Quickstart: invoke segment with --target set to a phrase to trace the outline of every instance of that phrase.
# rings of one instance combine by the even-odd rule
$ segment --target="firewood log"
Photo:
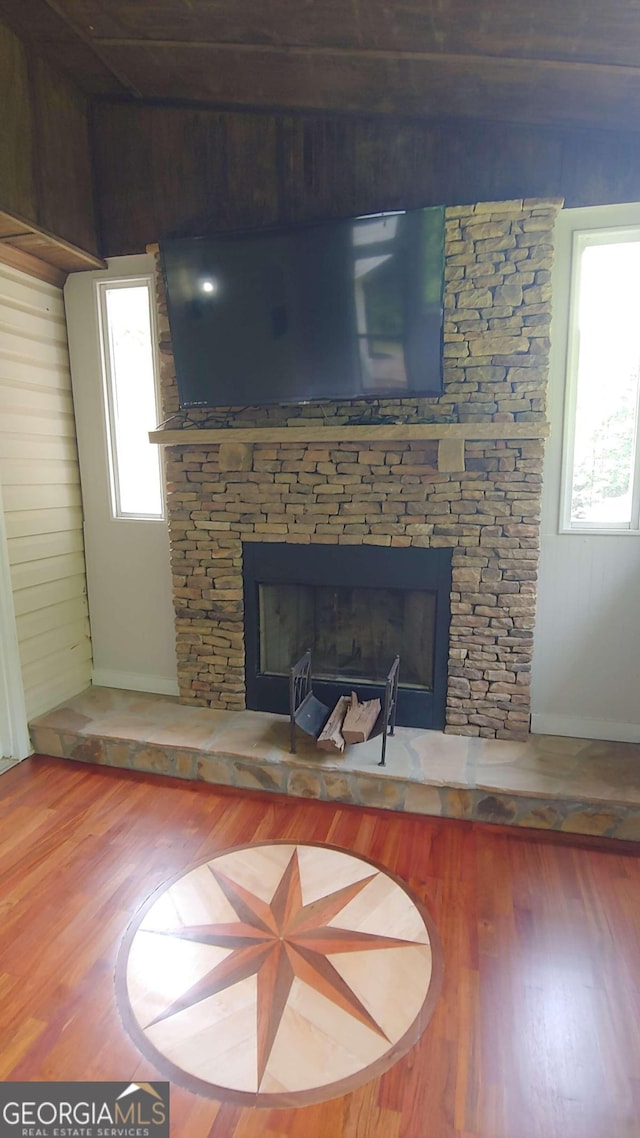
[[[372,732],[381,710],[381,699],[376,699],[360,703],[356,693],[352,691],[350,705],[344,720],[342,732],[345,743],[352,744],[366,741]]]
[[[337,702],[317,740],[317,748],[330,752],[342,753],[346,744],[341,731],[350,701],[349,696],[341,696]]]

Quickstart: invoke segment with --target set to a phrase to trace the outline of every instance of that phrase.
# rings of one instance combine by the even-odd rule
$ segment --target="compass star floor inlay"
[[[438,993],[440,974],[439,943],[428,914],[407,886],[370,861],[329,846],[272,842],[229,850],[184,874],[150,899],[127,934],[118,963],[119,998],[125,1024],[143,1051],[175,1081],[209,1095],[257,1105],[300,1105],[340,1095],[380,1074],[405,1054],[424,1030]]]

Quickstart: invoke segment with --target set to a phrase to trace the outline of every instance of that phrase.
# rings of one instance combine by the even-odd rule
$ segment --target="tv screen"
[[[160,247],[181,408],[222,407],[435,394],[442,392],[442,337],[444,258],[444,208],[437,207],[371,216],[287,230],[267,230],[208,238],[167,240]]]

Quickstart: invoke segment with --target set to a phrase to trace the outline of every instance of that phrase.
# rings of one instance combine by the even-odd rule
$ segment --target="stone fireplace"
[[[246,699],[249,709],[287,712],[289,708],[288,676],[292,661],[298,660],[309,647],[312,651],[314,691],[331,707],[345,691],[355,690],[362,701],[379,695],[396,654],[401,658],[397,720],[402,725],[444,729],[449,637],[452,550],[278,543],[247,543],[243,548],[244,631]]]
[[[406,686],[420,693],[437,681],[415,657],[435,618],[435,603],[396,594],[422,591],[380,579],[374,562],[379,552],[445,551],[451,574],[442,677],[444,731],[501,738],[521,738],[529,729],[529,686],[535,610],[551,293],[552,232],[559,203],[534,199],[449,208],[446,214],[446,273],[443,395],[431,398],[229,410],[221,413],[179,412],[165,304],[159,279],[159,317],[163,413],[169,427],[153,435],[166,446],[166,469],[181,701],[232,710],[247,707],[247,669],[256,655],[258,670],[282,679],[283,655],[331,605],[342,605],[342,634],[320,636],[316,652],[322,668],[332,668],[347,683],[363,680],[356,667],[379,670],[395,636],[403,641]],[[270,581],[281,589],[258,600],[258,623],[266,621],[273,635],[268,660],[245,625],[248,564],[268,557],[270,547],[302,547],[308,554],[353,549],[368,560],[370,588],[385,590],[374,599],[394,631],[383,652],[375,648],[375,632],[362,625],[356,635],[352,623],[365,604],[354,585],[327,580],[326,584],[346,591],[339,597],[322,594],[322,581]],[[286,596],[283,587],[301,583],[317,591]],[[300,613],[298,626],[283,614],[286,600]],[[408,642],[405,630],[410,622],[418,630]]]

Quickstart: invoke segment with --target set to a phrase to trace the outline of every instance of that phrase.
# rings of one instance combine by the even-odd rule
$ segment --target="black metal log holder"
[[[315,739],[319,737],[331,713],[331,709],[314,695],[313,688],[311,650],[307,650],[304,655],[291,667],[289,685],[290,730],[290,753],[296,754],[296,726]],[[381,759],[377,765],[386,766],[387,736],[395,734],[400,657],[396,655],[385,682],[384,697],[381,710],[369,738],[382,735]]]

